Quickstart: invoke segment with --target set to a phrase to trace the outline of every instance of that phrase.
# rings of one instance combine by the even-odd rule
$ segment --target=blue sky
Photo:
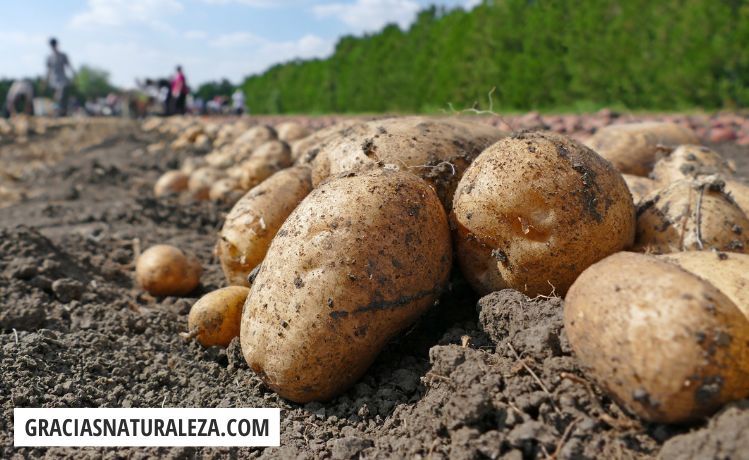
[[[417,11],[431,4],[453,7],[471,8],[480,0],[95,0],[0,0],[2,15],[0,30],[0,78],[38,75],[44,72],[45,57],[48,53],[47,38],[55,35],[74,65],[88,64],[107,70],[116,84],[131,88],[136,77],[169,75],[177,63],[182,64],[192,85],[226,76],[235,83],[248,74],[262,71],[272,64],[295,58],[323,57],[330,55],[339,36],[376,31],[387,23],[396,23],[405,28],[411,23]]]

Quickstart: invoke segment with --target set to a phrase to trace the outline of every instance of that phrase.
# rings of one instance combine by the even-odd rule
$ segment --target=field
[[[348,391],[329,402],[299,405],[284,400],[265,387],[243,359],[238,338],[226,348],[204,347],[179,335],[187,330],[187,314],[197,298],[226,284],[212,248],[230,205],[153,196],[153,184],[164,171],[177,168],[186,157],[206,155],[208,148],[169,148],[174,135],[142,129],[137,122],[91,118],[87,120],[36,120],[0,137],[0,402],[0,457],[111,458],[127,457],[212,458],[434,458],[570,459],[575,458],[741,458],[749,453],[749,400],[733,404],[698,425],[684,427],[642,423],[600,392],[573,355],[562,324],[562,298],[540,296],[533,299],[507,289],[478,299],[456,268],[441,302],[404,335],[387,346],[363,378]],[[13,407],[281,407],[281,448],[257,449],[159,448],[137,449],[13,448]],[[648,118],[687,120],[706,144],[734,162],[739,176],[749,177],[749,122],[732,114],[707,115],[621,116],[601,111],[592,115],[475,117],[470,121],[520,129],[547,127],[583,140],[608,123]],[[199,288],[188,297],[152,298],[134,283],[134,260],[141,250],[158,243],[168,243],[197,254],[205,270]],[[336,117],[294,118],[315,130],[336,122]],[[251,122],[275,124],[286,118],[258,117]]]

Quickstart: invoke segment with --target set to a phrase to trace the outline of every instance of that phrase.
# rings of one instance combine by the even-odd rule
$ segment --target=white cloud
[[[470,10],[482,3],[482,0],[465,0],[463,4],[463,5],[466,10]]]
[[[200,30],[188,30],[183,33],[184,38],[192,40],[197,40],[206,39],[208,36],[207,32]]]
[[[263,40],[259,37],[249,32],[232,32],[234,33],[223,34],[209,41],[212,46],[220,48],[229,48],[241,46],[256,45]]]
[[[341,21],[356,31],[370,32],[378,30],[389,23],[396,23],[402,28],[409,27],[421,6],[413,0],[356,0],[355,3],[333,3],[314,6],[313,13],[319,18],[334,17]]]
[[[162,18],[181,12],[185,7],[177,0],[88,0],[86,10],[73,16],[69,24],[74,28],[97,27],[118,27],[130,24],[138,24],[145,25],[157,30],[168,31],[174,31]]]
[[[290,4],[297,3],[293,0],[289,1],[279,0],[202,0],[204,3],[214,5],[219,5],[236,4],[259,8],[280,7],[287,6]]]

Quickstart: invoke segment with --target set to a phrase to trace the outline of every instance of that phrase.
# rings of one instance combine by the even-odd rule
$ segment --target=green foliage
[[[94,99],[107,96],[106,95],[117,90],[109,81],[109,72],[86,65],[82,65],[76,73],[73,83],[75,94],[85,99]]]
[[[495,109],[511,111],[532,109],[546,110],[558,107],[599,107],[607,105],[635,109],[678,109],[700,106],[708,109],[749,105],[749,0],[486,0],[470,12],[432,7],[421,12],[406,32],[391,24],[375,35],[341,37],[331,58],[289,62],[274,66],[262,74],[248,77],[243,83],[247,104],[254,113],[399,112],[433,111],[451,104],[456,108],[471,107],[478,102],[485,109],[487,92],[495,86]]]
[[[210,100],[217,96],[230,97],[235,90],[236,86],[226,79],[222,79],[221,81],[208,82],[200,85],[194,95],[201,98],[205,101]]]

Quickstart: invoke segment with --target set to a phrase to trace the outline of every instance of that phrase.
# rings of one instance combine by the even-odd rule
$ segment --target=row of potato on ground
[[[363,122],[352,121],[320,130],[289,145],[277,139],[280,131],[268,126],[251,127],[204,158],[223,177],[240,177],[241,197],[227,216],[215,247],[229,287],[210,293],[194,304],[189,316],[189,333],[205,345],[226,345],[238,335],[246,361],[269,387],[285,398],[299,402],[330,399],[345,390],[365,372],[383,346],[437,302],[446,287],[454,258],[470,285],[481,295],[509,287],[530,295],[565,295],[565,327],[573,349],[594,378],[614,399],[645,420],[672,423],[691,422],[710,414],[729,401],[749,397],[749,216],[749,188],[733,177],[733,166],[714,151],[701,146],[691,130],[672,123],[616,124],[598,131],[586,146],[563,135],[547,132],[508,133],[467,119],[406,117]],[[201,264],[171,246],[155,246],[140,256],[137,265],[137,282],[154,295],[186,294],[198,285]],[[191,191],[197,169],[177,185],[167,174],[156,183],[155,193]]]

